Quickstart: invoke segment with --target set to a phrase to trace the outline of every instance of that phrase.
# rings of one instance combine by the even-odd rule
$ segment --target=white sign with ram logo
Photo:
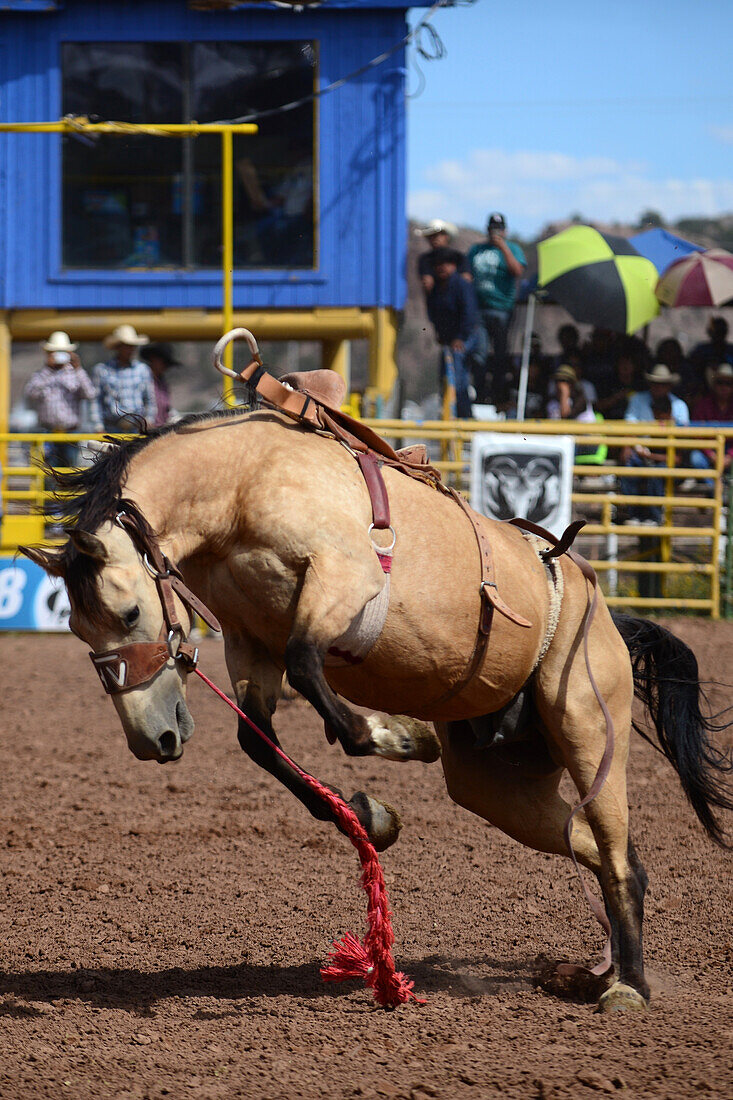
[[[574,442],[571,436],[528,436],[489,432],[476,434],[472,442],[471,465],[471,503],[474,509],[492,519],[507,520],[516,517],[527,519],[546,528],[559,538],[571,521],[572,474],[574,459]]]

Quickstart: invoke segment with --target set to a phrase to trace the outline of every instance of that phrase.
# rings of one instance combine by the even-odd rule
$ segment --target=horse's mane
[[[109,436],[104,438],[110,447],[100,452],[90,466],[65,473],[44,465],[44,472],[55,481],[56,489],[54,497],[45,504],[45,513],[58,523],[62,518],[65,525],[93,533],[104,523],[113,520],[121,508],[135,517],[143,530],[152,538],[155,534],[142,514],[131,501],[124,499],[124,482],[132,459],[158,439],[206,422],[241,416],[248,408],[236,408],[190,415],[170,425],[148,430],[144,425],[141,435],[123,442]],[[70,539],[58,553],[45,555],[61,566],[68,591],[75,605],[85,617],[100,622],[97,578],[101,564],[86,554],[80,553]]]
[[[143,428],[142,434],[122,442],[108,435],[104,440],[111,446],[99,453],[92,465],[65,473],[54,469],[45,470],[56,483],[56,495],[45,507],[46,515],[62,518],[65,523],[93,533],[106,521],[113,520],[120,507],[126,474],[132,459],[158,439],[171,434],[177,434],[192,426],[242,415],[242,407],[190,415],[172,424],[152,429]]]

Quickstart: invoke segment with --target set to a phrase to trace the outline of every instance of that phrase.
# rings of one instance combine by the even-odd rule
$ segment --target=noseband
[[[107,694],[117,694],[150,681],[170,659],[181,662],[186,673],[193,671],[198,663],[198,649],[187,641],[188,632],[178,617],[174,597],[175,592],[192,615],[197,614],[213,629],[219,631],[221,627],[216,617],[186,585],[179,570],[162,552],[156,539],[142,525],[134,514],[121,510],[115,517],[115,523],[128,534],[140,555],[144,566],[155,581],[163,613],[163,624],[157,641],[130,643],[102,653],[89,654]]]

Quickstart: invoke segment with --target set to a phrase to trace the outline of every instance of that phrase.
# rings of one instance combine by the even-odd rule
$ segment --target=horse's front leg
[[[362,563],[335,553],[319,556],[310,563],[301,588],[294,621],[285,651],[286,670],[290,684],[312,704],[324,720],[326,733],[330,741],[339,740],[348,756],[379,755],[392,760],[416,760],[429,763],[440,758],[440,746],[434,731],[428,726],[408,716],[375,714],[365,716],[355,713],[336,694],[327,683],[324,672],[324,659],[330,645],[344,633],[383,581],[373,553],[374,562],[369,559],[364,570],[360,571]]]
[[[272,775],[296,796],[314,818],[338,824],[329,806],[292,765],[277,752],[280,744],[272,725],[272,718],[281,694],[282,672],[265,651],[260,649],[247,637],[227,635],[226,640],[226,660],[239,707],[266,737],[266,741],[241,717],[238,723],[238,739],[241,747],[253,761]],[[393,808],[358,790],[347,803],[356,815],[377,850],[384,850],[397,839],[401,826],[399,815]],[[345,797],[336,787],[330,787],[340,797]]]

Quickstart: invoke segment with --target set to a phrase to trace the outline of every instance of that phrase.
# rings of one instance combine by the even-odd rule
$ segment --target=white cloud
[[[634,222],[644,210],[655,209],[671,220],[687,215],[715,215],[733,210],[733,179],[677,178],[652,179],[645,165],[637,162],[622,163],[607,157],[574,157],[562,153],[522,151],[512,153],[497,149],[476,149],[464,160],[441,160],[425,172],[422,185],[410,192],[408,202],[410,215],[420,220],[440,216],[457,223],[483,227],[488,211],[498,209],[505,213],[511,229],[526,235],[538,232],[545,223],[579,213],[588,220]]]

